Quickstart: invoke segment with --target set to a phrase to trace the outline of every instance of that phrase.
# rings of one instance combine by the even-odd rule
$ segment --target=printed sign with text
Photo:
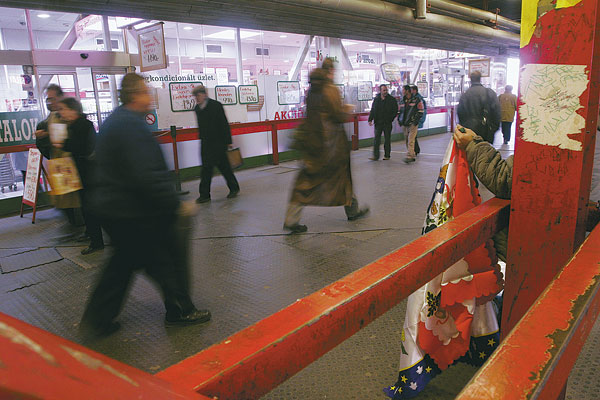
[[[237,104],[236,86],[215,86],[215,99],[220,102],[224,105],[233,105]]]
[[[259,101],[259,97],[258,86],[254,85],[239,85],[238,88],[239,100],[240,104],[257,104]]]
[[[361,101],[369,101],[373,100],[373,95],[372,82],[368,81],[364,81],[362,82],[358,82],[358,100]]]
[[[29,149],[28,159],[27,164],[26,177],[23,194],[22,202],[30,206],[34,206],[37,200],[37,196],[41,165],[41,152],[37,149]]]
[[[480,59],[474,60],[470,59],[469,62],[469,75],[474,72],[477,71],[481,72],[481,76],[484,77],[489,77],[490,75],[490,66],[491,60],[489,59]]]
[[[37,124],[42,118],[40,111],[21,111],[17,112],[4,112],[0,113],[0,147],[22,145],[35,143],[35,132]]]
[[[173,82],[169,83],[169,89],[171,105],[171,110],[174,112],[190,111],[194,109],[196,102],[195,98],[192,93],[193,89],[198,86],[202,86],[203,82],[198,81],[196,82],[185,82],[177,83]]]
[[[283,105],[300,104],[300,83],[297,81],[278,81],[277,83],[278,101],[279,105]]]
[[[140,50],[141,71],[143,72],[167,68],[167,60],[165,48],[164,32],[162,23],[158,23],[150,27],[144,28],[138,31],[138,46]]]
[[[334,85],[337,86],[340,92],[340,95],[342,100],[345,99],[345,86],[342,84],[338,84]]]

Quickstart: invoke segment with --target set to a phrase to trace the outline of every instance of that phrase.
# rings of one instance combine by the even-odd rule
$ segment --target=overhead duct
[[[413,9],[381,0],[287,0],[178,0],[176,8],[173,1],[145,0],[146,7],[139,7],[128,0],[112,0],[108,3],[95,0],[63,0],[59,2],[51,0],[3,0],[2,6],[38,9],[52,11],[75,12],[85,10],[91,14],[108,15],[235,27],[247,29],[258,29],[388,43],[489,55],[507,54],[511,56],[518,56],[519,38],[517,34],[428,12],[426,20],[415,20]]]
[[[448,0],[427,0],[431,8],[445,11],[474,19],[495,23],[500,26],[505,27],[518,32],[520,31],[520,23],[488,11],[483,10],[464,5],[460,3]],[[417,0],[417,7],[419,2]]]
[[[416,7],[415,12],[417,20],[418,19],[426,19],[427,11],[427,0],[416,0]]]

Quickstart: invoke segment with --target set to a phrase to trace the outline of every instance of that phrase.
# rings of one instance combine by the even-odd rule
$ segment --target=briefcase
[[[239,148],[234,148],[227,151],[227,155],[230,165],[232,169],[236,169],[242,166],[243,164],[243,159]]]

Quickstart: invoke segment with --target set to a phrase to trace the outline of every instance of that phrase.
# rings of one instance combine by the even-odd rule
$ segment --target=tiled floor
[[[137,276],[120,318],[123,328],[113,336],[90,345],[96,350],[131,365],[153,373],[185,358],[340,278],[419,236],[423,218],[450,134],[419,139],[423,153],[415,164],[407,165],[402,162],[404,145],[394,144],[391,161],[369,162],[370,151],[365,149],[353,153],[353,176],[359,201],[370,205],[372,212],[367,218],[353,222],[347,222],[342,207],[330,208],[308,207],[304,212],[302,221],[310,227],[307,234],[291,236],[282,231],[283,216],[297,163],[290,162],[277,166],[265,166],[236,173],[241,185],[241,195],[235,199],[226,199],[227,190],[222,179],[217,176],[213,182],[212,202],[201,205],[192,237],[192,275],[193,297],[198,306],[210,308],[214,318],[207,325],[165,329],[163,306],[158,292],[145,276]],[[40,211],[35,226],[29,220],[12,217],[0,219],[0,311],[74,341],[85,344],[77,332],[77,325],[98,268],[110,253],[110,246],[102,252],[86,256],[78,255],[82,246],[68,238],[60,213],[55,210]],[[395,381],[399,352],[399,334],[403,323],[405,302],[396,307],[269,394],[264,399],[383,399],[382,387]],[[571,375],[567,399],[596,399],[600,384],[596,379],[600,358],[594,351],[600,339],[600,328],[597,323]],[[452,399],[474,372],[473,368],[460,365],[453,367],[431,382],[419,399]],[[186,199],[196,198],[197,181],[183,184],[191,193]],[[502,153],[510,154],[510,148],[504,145]],[[484,199],[491,196],[484,190]]]

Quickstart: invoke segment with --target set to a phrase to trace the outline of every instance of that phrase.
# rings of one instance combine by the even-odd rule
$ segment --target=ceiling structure
[[[416,5],[414,0],[206,0],[149,0],[142,2],[127,0],[98,1],[94,0],[2,0],[2,6],[36,10],[47,11],[94,14],[130,17],[201,24],[337,37],[348,39],[468,52],[477,54],[518,56],[518,32],[492,28],[473,18],[459,18],[451,13],[428,13],[426,19],[415,19],[412,8]],[[521,0],[461,0],[462,4],[472,7],[494,9],[501,6],[500,15],[515,20],[519,20]],[[35,29],[41,29],[41,24],[60,26],[70,23],[53,17],[42,21],[32,17],[32,23]],[[15,19],[0,18],[1,27],[20,23]]]

